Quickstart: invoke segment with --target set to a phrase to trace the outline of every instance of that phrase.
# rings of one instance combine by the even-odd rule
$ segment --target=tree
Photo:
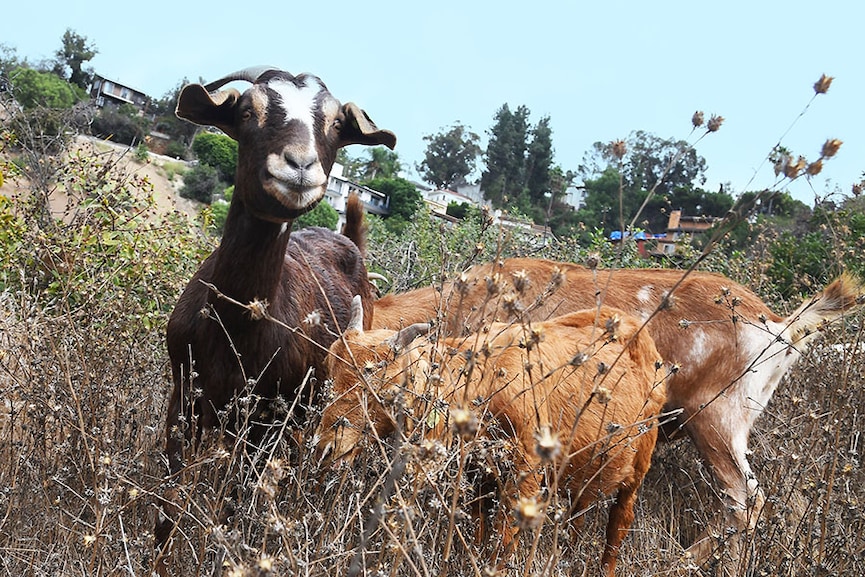
[[[92,70],[83,68],[83,64],[90,61],[98,52],[94,45],[88,44],[87,38],[79,35],[70,29],[66,29],[62,39],[62,47],[56,53],[55,73],[62,78],[67,78],[70,83],[77,86],[83,90],[87,89],[93,78]]]
[[[230,183],[234,182],[238,159],[238,143],[227,135],[213,132],[199,132],[192,142],[192,150],[201,162],[217,169],[221,180]]]
[[[422,196],[413,183],[399,177],[389,178],[382,177],[367,182],[366,186],[372,189],[385,194],[389,197],[390,214],[387,220],[388,228],[397,232],[401,231],[412,219],[423,204]]]
[[[587,204],[591,195],[596,192],[588,184],[612,169],[616,175],[621,174],[621,188],[617,187],[613,196],[605,198],[604,202],[609,206],[610,214],[615,216],[616,228],[629,225],[636,216],[636,226],[653,231],[663,231],[667,223],[667,211],[688,206],[696,207],[700,202],[691,202],[696,192],[699,198],[712,196],[696,188],[695,183],[705,183],[706,161],[685,141],[661,138],[642,131],[635,131],[625,143],[626,152],[620,161],[614,150],[614,143],[595,143],[591,152],[587,154],[579,170],[587,184],[586,194]],[[646,200],[650,191],[654,191],[652,197]],[[704,211],[705,215],[720,216]],[[604,190],[602,194],[610,194],[610,190]]]
[[[19,67],[11,71],[10,76],[14,98],[27,110],[34,109],[40,107],[58,109],[65,109],[70,108],[82,98],[83,94],[72,85],[54,74],[46,72],[40,72],[30,68]]]
[[[524,176],[529,109],[521,104],[513,113],[505,102],[496,113],[493,126],[489,131],[489,140],[485,154],[486,170],[482,173],[481,188],[495,207],[503,207],[521,194],[524,186]]]
[[[317,226],[335,230],[339,220],[339,215],[335,209],[327,202],[319,202],[314,208],[295,219],[293,226],[294,230],[313,226]]]
[[[179,192],[180,196],[208,204],[212,203],[213,195],[225,188],[225,184],[219,179],[219,171],[215,168],[206,164],[201,163],[191,169],[184,174],[184,184]]]
[[[139,115],[137,110],[133,105],[125,103],[118,106],[103,107],[94,118],[90,128],[91,133],[102,138],[129,145],[141,143],[149,132],[150,121],[146,118]]]
[[[544,193],[551,192],[551,173],[553,162],[552,131],[550,127],[550,120],[549,116],[542,117],[532,131],[532,140],[527,149],[526,174],[526,187],[531,203],[535,206],[545,203]]]
[[[368,149],[369,159],[361,168],[360,173],[362,181],[371,181],[378,178],[395,178],[402,169],[400,161],[397,153],[382,146],[377,146]]]
[[[422,138],[428,143],[424,160],[416,167],[426,181],[440,188],[451,188],[460,183],[466,181],[467,176],[474,171],[477,159],[481,152],[478,135],[467,130],[463,125],[456,123],[448,130],[432,135],[427,135]]]

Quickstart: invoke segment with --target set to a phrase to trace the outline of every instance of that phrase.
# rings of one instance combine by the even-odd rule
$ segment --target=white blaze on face
[[[316,97],[323,88],[314,78],[306,78],[305,84],[300,88],[292,82],[285,80],[273,80],[267,86],[279,95],[279,104],[284,110],[286,124],[292,120],[299,121],[307,128],[309,140],[308,145],[310,150],[315,150],[314,133],[314,110],[316,106]]]

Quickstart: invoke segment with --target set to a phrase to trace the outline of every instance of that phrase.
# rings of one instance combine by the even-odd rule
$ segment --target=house
[[[474,206],[478,204],[471,198],[460,193],[445,189],[436,189],[424,192],[424,199],[429,208],[431,213],[436,214],[446,214],[448,206],[452,203],[459,205],[464,203],[470,206]]]
[[[710,216],[684,216],[681,210],[672,210],[669,216],[666,233],[662,236],[657,234],[657,247],[652,253],[658,255],[671,255],[677,253],[677,246],[683,243],[689,243],[695,234],[703,233],[710,229],[721,218]]]
[[[97,107],[102,108],[106,106],[117,106],[121,104],[131,104],[141,111],[145,111],[151,99],[144,93],[119,82],[110,80],[99,75],[94,75],[89,94],[94,101]]]
[[[325,201],[333,207],[339,215],[337,230],[341,229],[345,221],[345,212],[346,202],[350,193],[357,192],[364,204],[366,212],[375,215],[385,216],[390,214],[389,197],[385,194],[355,183],[343,176],[343,168],[341,164],[335,163],[332,168],[325,195]]]

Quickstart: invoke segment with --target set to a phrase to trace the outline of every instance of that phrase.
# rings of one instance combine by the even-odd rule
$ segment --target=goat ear
[[[409,345],[417,338],[422,335],[427,334],[431,328],[431,323],[416,323],[402,329],[385,342],[393,351],[398,352]]]
[[[341,133],[341,147],[351,144],[376,145],[384,145],[393,150],[396,145],[396,137],[392,131],[379,129],[364,111],[354,103],[349,102],[343,105],[342,109],[345,119]]]
[[[236,138],[234,132],[234,118],[235,106],[240,97],[240,93],[235,89],[220,90],[212,93],[208,92],[201,84],[192,84],[184,87],[179,95],[176,113],[178,117],[200,125],[218,127],[231,137]]]

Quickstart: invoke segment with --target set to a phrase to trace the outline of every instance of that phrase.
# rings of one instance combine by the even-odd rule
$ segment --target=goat
[[[273,68],[246,69],[206,85],[190,84],[181,89],[176,115],[197,124],[217,127],[238,142],[238,160],[234,193],[219,247],[205,260],[183,291],[169,320],[166,335],[174,386],[168,405],[166,450],[171,473],[181,470],[184,444],[204,431],[221,425],[231,432],[235,424],[219,415],[234,397],[246,389],[259,400],[259,413],[249,421],[272,420],[272,411],[296,405],[300,410],[311,397],[309,376],[323,377],[326,349],[349,320],[352,297],[359,294],[371,318],[372,297],[363,258],[362,203],[356,196],[347,206],[348,238],[327,229],[313,227],[289,234],[293,220],[314,207],[325,195],[329,174],[339,148],[351,144],[396,146],[396,139],[392,132],[378,129],[363,110],[353,103],[340,104],[318,77],[307,74],[295,76]],[[253,83],[243,94],[234,89],[220,89],[235,79]],[[156,539],[163,544],[171,525],[165,522]],[[260,427],[248,437],[255,443],[263,434]],[[266,313],[283,324],[258,321]]]
[[[342,337],[331,345],[329,362],[335,400],[325,407],[317,433],[317,456],[324,461],[354,456],[369,418],[379,437],[394,431],[394,420],[380,402],[405,385],[405,402],[419,423],[429,423],[431,410],[440,411],[441,403],[463,408],[478,398],[483,412],[496,421],[513,441],[515,477],[522,479],[517,490],[520,504],[534,503],[540,491],[545,464],[556,468],[559,475],[558,487],[578,494],[574,506],[581,512],[601,495],[618,494],[610,509],[602,562],[606,576],[613,576],[619,548],[632,521],[635,496],[649,467],[658,432],[657,419],[665,399],[659,352],[638,319],[610,307],[599,307],[528,326],[493,323],[487,333],[444,340],[441,344],[411,342],[430,325],[417,324],[398,331],[383,329],[365,332],[356,316]],[[502,550],[511,553],[519,535],[507,521],[507,506],[502,506],[496,526],[502,535]],[[502,497],[506,504],[514,505],[510,487]],[[358,299],[354,309],[363,314]]]
[[[663,359],[679,369],[668,381],[666,411],[682,409],[673,427],[665,427],[662,439],[674,438],[684,431],[690,438],[720,485],[731,525],[738,530],[752,529],[765,498],[747,459],[749,433],[780,382],[819,333],[820,328],[862,304],[862,283],[845,273],[785,318],[773,313],[752,291],[719,274],[658,269],[595,270],[568,263],[517,258],[478,266],[439,287],[426,287],[405,293],[387,295],[376,301],[373,328],[392,328],[436,318],[444,322],[450,335],[479,331],[490,322],[508,320],[537,321],[604,303],[642,318]],[[704,562],[712,551],[712,540],[700,537],[688,551],[696,561]]]

